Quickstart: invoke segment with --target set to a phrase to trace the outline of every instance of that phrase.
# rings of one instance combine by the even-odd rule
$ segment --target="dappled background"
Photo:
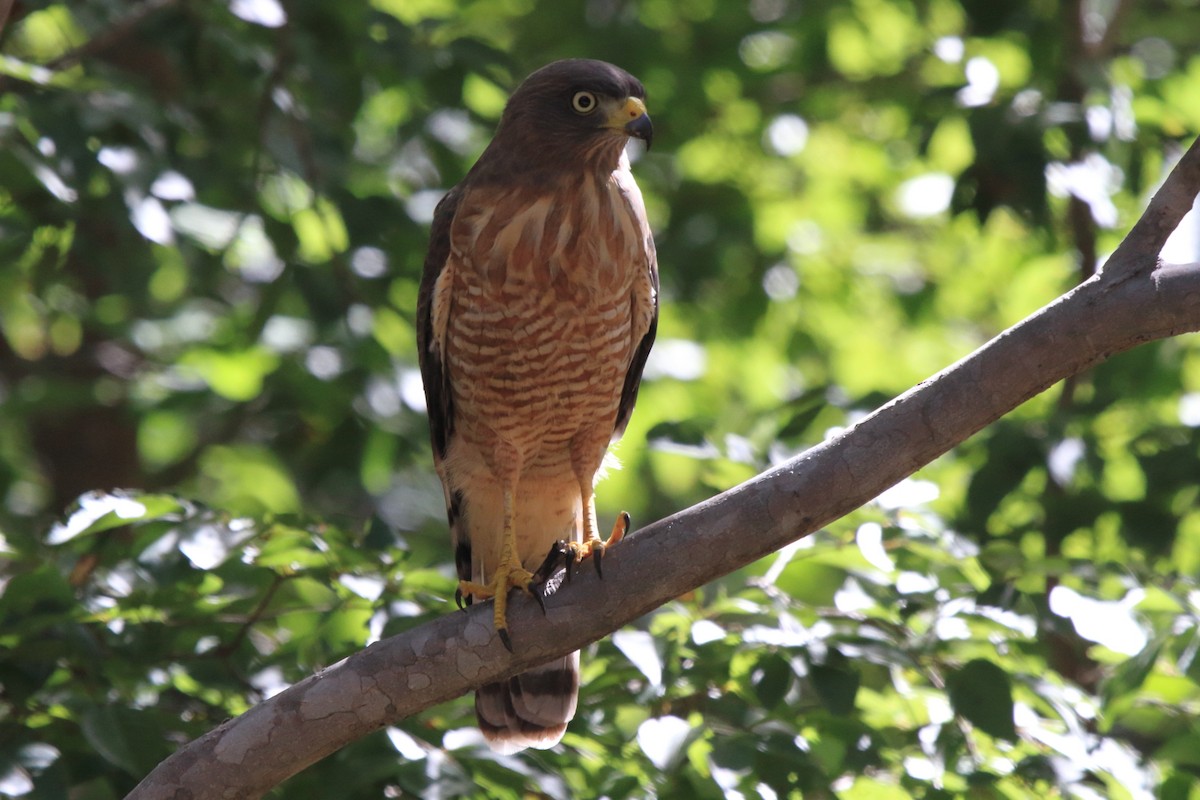
[[[636,414],[598,498],[602,520],[628,508],[637,526],[699,501],[801,451],[964,355],[1093,272],[1131,224],[1177,154],[1200,129],[1200,12],[1193,2],[917,0],[493,0],[16,2],[0,43],[0,796],[118,799],[175,746],[365,644],[451,611],[454,580],[439,488],[431,464],[412,323],[432,207],[483,149],[511,87],[543,62],[577,55],[611,60],[642,78],[657,131],[653,151],[633,153],[661,256],[663,316]],[[1135,350],[1036,399],[831,529],[675,602],[586,651],[580,712],[558,751],[500,758],[481,747],[467,699],[434,709],[333,755],[280,789],[278,797],[842,797],[1197,797],[1200,559],[1200,344],[1188,337]],[[1172,260],[1196,260],[1196,224],[1190,217],[1168,247]]]

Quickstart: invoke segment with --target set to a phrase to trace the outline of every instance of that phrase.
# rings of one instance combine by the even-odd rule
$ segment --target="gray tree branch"
[[[603,581],[586,569],[549,601],[545,617],[530,598],[514,597],[509,612],[515,654],[510,654],[494,635],[490,605],[478,605],[378,643],[306,679],[180,749],[147,776],[126,800],[257,798],[292,775],[347,744],[414,713],[591,643],[672,599],[773,552],[847,514],[1048,387],[1139,344],[1200,329],[1200,264],[1161,266],[1157,255],[1200,191],[1200,145],[1193,143],[1103,271],[1000,335],[970,355],[908,391],[851,428],[783,464],[709,500],[641,529],[606,555]]]

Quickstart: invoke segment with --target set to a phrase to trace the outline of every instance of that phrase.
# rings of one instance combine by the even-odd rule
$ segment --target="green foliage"
[[[643,78],[659,135],[635,166],[659,242],[664,304],[659,343],[615,472],[600,486],[601,513],[649,521],[709,496],[814,443],[981,344],[1087,275],[1135,219],[1178,145],[1200,127],[1199,11],[1181,0],[1152,4],[873,0],[846,2],[671,0],[409,0],[122,4],[17,2],[0,44],[0,796],[119,798],[174,747],[364,644],[449,612],[453,572],[415,365],[414,307],[432,205],[482,150],[508,92],[525,73],[558,56],[605,57]],[[560,749],[501,759],[480,746],[467,698],[431,710],[329,757],[276,791],[276,797],[676,797],[1003,798],[1200,796],[1200,511],[1200,348],[1191,336],[1133,351],[1030,403],[831,529],[678,600],[585,652],[582,706]]]

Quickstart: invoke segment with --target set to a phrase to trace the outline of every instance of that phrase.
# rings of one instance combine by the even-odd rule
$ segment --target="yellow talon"
[[[505,512],[504,543],[500,560],[490,581],[485,584],[461,579],[455,597],[467,597],[468,601],[494,599],[494,626],[502,642],[509,651],[513,650],[507,627],[506,614],[509,588],[518,588],[535,596],[541,605],[543,599],[535,592],[531,592],[530,585],[535,576],[523,566],[516,554],[511,493],[506,491],[504,497]]]
[[[533,579],[533,574],[523,568],[519,563],[505,562],[499,566],[492,580],[487,585],[469,581],[460,581],[458,590],[463,596],[480,601],[490,599],[494,599],[494,626],[506,648],[511,652],[513,650],[508,633],[506,616],[508,593],[509,589],[516,587],[530,594],[530,584]]]
[[[589,556],[593,557],[598,575],[602,578],[602,558],[607,549],[618,543],[628,531],[631,523],[630,515],[623,511],[618,515],[609,538],[605,541],[601,540],[595,532],[594,525],[591,529],[591,534],[586,541],[579,543],[572,542],[567,544],[567,549],[574,554],[573,562],[569,556],[567,562],[567,573],[569,578],[573,563],[578,563]]]

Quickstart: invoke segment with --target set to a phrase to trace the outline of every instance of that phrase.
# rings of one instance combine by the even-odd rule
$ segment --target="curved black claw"
[[[602,564],[603,556],[608,546],[612,545],[621,540],[628,532],[631,526],[631,517],[628,512],[622,511],[607,543],[598,541],[592,548],[592,556],[598,576],[603,580]]]
[[[557,540],[551,546],[542,564],[534,574],[534,583],[543,584],[551,580],[557,572],[560,566],[564,562],[569,565],[574,556],[567,542],[563,540]]]
[[[566,542],[558,539],[551,547],[541,566],[534,572],[533,577],[529,585],[529,590],[546,614],[545,597],[554,594],[562,583],[561,567],[564,562],[569,568],[573,560],[573,554]]]
[[[546,608],[544,598],[545,585],[535,585],[532,581],[529,586],[529,591],[537,602],[542,610],[544,616],[546,613]]]
[[[470,605],[473,598],[469,595],[466,596],[466,601],[464,604],[464,596],[460,588],[456,588],[454,596],[457,607],[461,610],[465,610]]]
[[[510,637],[506,628],[499,628],[497,632],[502,643],[510,653],[514,652]]]

